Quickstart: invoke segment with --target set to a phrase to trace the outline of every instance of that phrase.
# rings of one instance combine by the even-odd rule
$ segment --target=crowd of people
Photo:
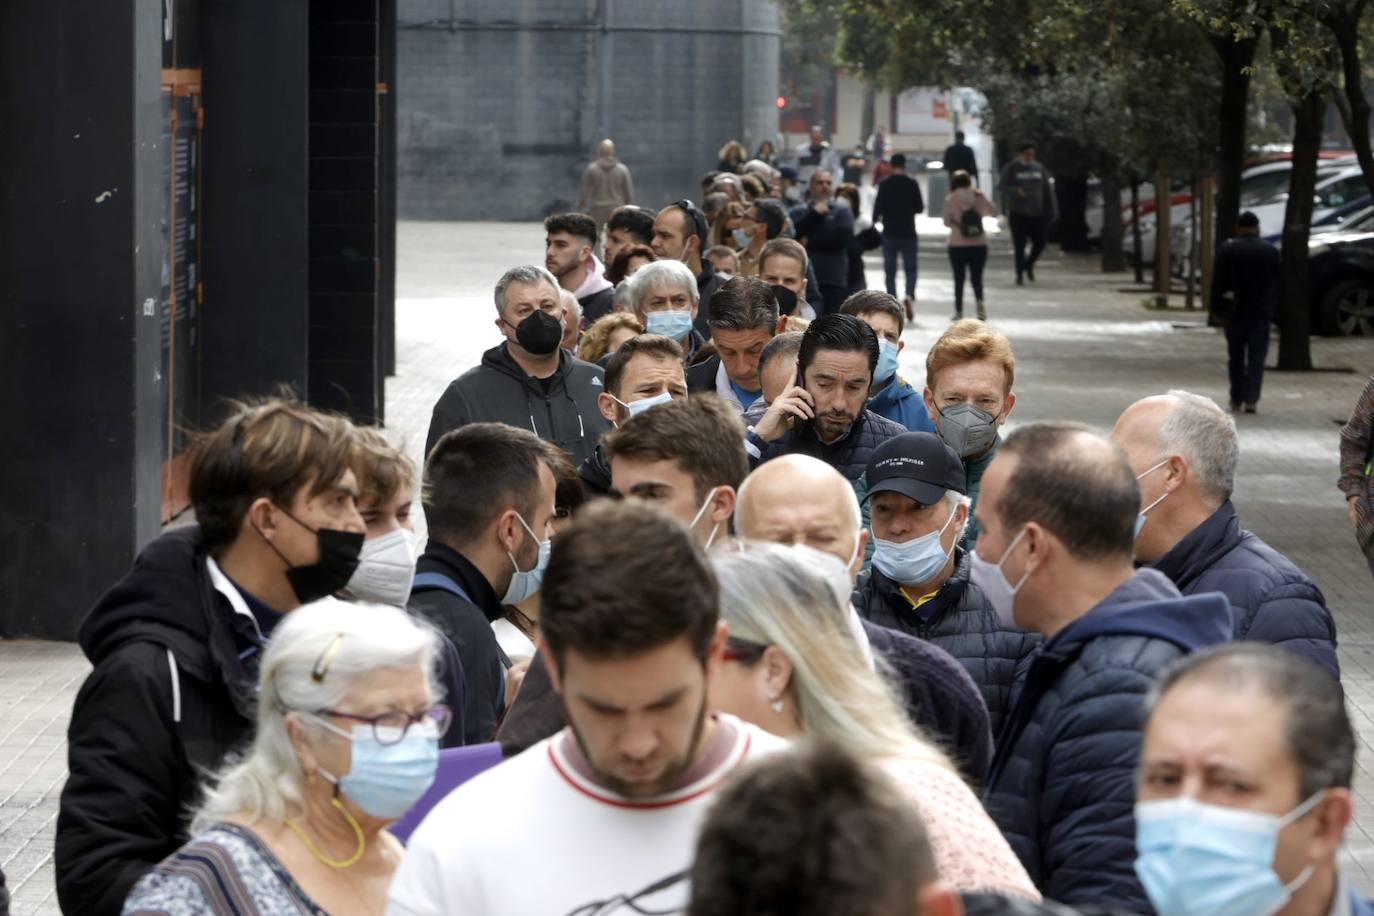
[[[1374,910],[1342,877],[1337,854],[1353,812],[1354,737],[1341,689],[1335,623],[1315,582],[1243,525],[1232,499],[1240,447],[1233,417],[1204,396],[1169,390],[1126,404],[1109,434],[1069,421],[1005,426],[1018,404],[1013,341],[979,318],[956,319],[925,355],[925,384],[913,386],[898,369],[910,310],[894,293],[845,286],[850,208],[833,200],[824,161],[808,177],[812,198],[788,212],[766,174],[727,147],[709,215],[686,198],[655,212],[631,206],[548,218],[544,264],[506,269],[493,288],[498,344],[448,386],[434,406],[421,469],[380,432],[281,398],[241,403],[195,446],[188,479],[196,523],[157,537],[87,615],[79,640],[93,667],[74,705],[56,842],[57,890],[64,912],[87,914],[389,913],[726,914],[1093,914],[1363,916]],[[1362,405],[1342,438],[1352,519],[1368,535],[1371,406]],[[721,219],[734,219],[731,276],[709,257]],[[410,506],[419,498],[429,536],[419,545]],[[981,315],[981,261],[967,259]]]

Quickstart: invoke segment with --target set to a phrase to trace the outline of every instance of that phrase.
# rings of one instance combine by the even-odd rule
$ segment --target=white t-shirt
[[[420,916],[502,914],[613,916],[634,913],[622,900],[662,883],[662,889],[635,898],[638,907],[670,913],[685,910],[691,891],[684,874],[692,863],[698,831],[713,794],[745,760],[785,748],[786,741],[719,712],[716,720],[734,727],[734,739],[720,764],[692,783],[659,798],[630,800],[595,784],[575,769],[562,749],[567,729],[469,781],[441,800],[415,831],[389,891],[387,916]]]

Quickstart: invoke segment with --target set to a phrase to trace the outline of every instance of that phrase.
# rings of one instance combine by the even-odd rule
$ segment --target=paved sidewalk
[[[1316,365],[1356,371],[1268,375],[1259,415],[1240,417],[1242,460],[1235,501],[1245,524],[1317,579],[1337,617],[1343,678],[1361,740],[1355,826],[1348,832],[1346,867],[1358,887],[1374,893],[1374,625],[1370,622],[1370,575],[1345,521],[1343,499],[1336,490],[1337,434],[1374,363],[1374,340],[1313,339]],[[1040,282],[1019,289],[1011,284],[1010,250],[998,237],[988,267],[989,319],[1011,337],[1018,361],[1016,421],[1069,418],[1108,428],[1131,400],[1179,386],[1226,401],[1224,341],[1202,326],[1202,313],[1148,311],[1140,305],[1144,293],[1122,294],[1126,275],[1101,275],[1094,259],[1046,257],[1036,271]],[[519,262],[541,262],[543,233],[539,224],[402,223],[399,229],[398,375],[387,382],[388,431],[419,459],[432,405],[449,381],[500,341],[491,289],[503,269]],[[51,863],[52,830],[65,763],[64,735],[68,710],[88,666],[72,643],[0,642],[0,861],[14,893],[14,914],[56,914]],[[901,372],[915,384],[924,380],[924,354],[949,321],[953,292],[942,240],[926,235],[921,248],[917,327],[906,331]],[[882,286],[881,260],[868,260],[868,282]]]

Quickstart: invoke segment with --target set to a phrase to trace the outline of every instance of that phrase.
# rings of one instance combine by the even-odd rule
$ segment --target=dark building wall
[[[620,157],[632,170],[640,203],[655,207],[682,196],[699,196],[698,176],[715,165],[720,145],[735,137],[752,149],[776,132],[780,31],[772,0],[562,0],[475,0],[454,6],[446,0],[400,0],[398,7],[398,210],[403,219],[533,219],[574,206],[581,173],[603,135],[615,139]]]
[[[45,3],[0,3],[0,106],[7,127],[0,134],[0,292],[5,330],[0,335],[0,374],[7,431],[0,461],[5,496],[0,508],[0,636],[36,635],[70,638],[95,595],[126,570],[138,546],[158,532],[163,406],[167,391],[160,361],[160,224],[161,109],[159,75],[162,15],[160,0],[126,0],[93,5],[75,0],[51,0]]]

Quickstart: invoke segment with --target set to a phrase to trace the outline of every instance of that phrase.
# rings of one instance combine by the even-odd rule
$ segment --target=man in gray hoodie
[[[1027,141],[1019,146],[1017,156],[1002,170],[1000,184],[1004,198],[1004,211],[1008,216],[1014,247],[1017,285],[1023,285],[1025,279],[1035,280],[1034,265],[1045,247],[1047,227],[1056,217],[1056,205],[1049,172],[1035,158],[1035,145]],[[1027,240],[1032,245],[1028,257],[1025,251]]]
[[[534,265],[508,269],[495,286],[496,324],[506,341],[484,353],[480,364],[468,370],[451,383],[435,405],[426,442],[426,456],[445,432],[476,422],[498,422],[530,431],[563,449],[576,468],[593,452],[600,434],[611,427],[597,408],[597,396],[604,390],[602,368],[577,359],[560,347],[565,328],[558,281],[545,269]]]
[[[581,180],[577,211],[589,214],[602,227],[618,207],[634,203],[635,194],[630,169],[617,159],[613,141],[606,139],[599,144],[597,159],[587,165]]]

